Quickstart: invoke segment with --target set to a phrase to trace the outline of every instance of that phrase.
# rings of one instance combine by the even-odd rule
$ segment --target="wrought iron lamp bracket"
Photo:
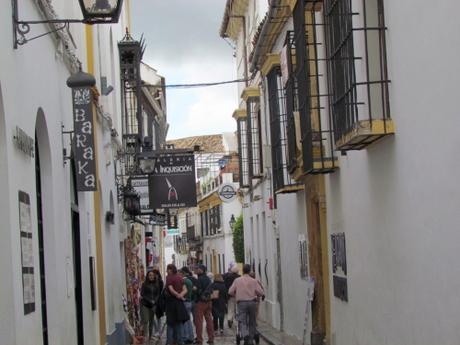
[[[60,19],[38,20],[33,20],[27,21],[19,20],[18,7],[18,0],[11,0],[13,13],[12,17],[13,27],[13,44],[15,49],[33,40],[55,33],[64,29],[68,28],[70,23],[85,23],[85,19]],[[31,29],[31,25],[36,25],[38,24],[55,24],[55,29],[32,37],[27,37]]]

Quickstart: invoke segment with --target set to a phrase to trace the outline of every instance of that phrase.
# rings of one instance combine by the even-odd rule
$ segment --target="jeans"
[[[155,334],[159,332],[159,321],[156,317],[155,312],[156,311],[155,307],[151,308],[149,308],[141,304],[141,318],[143,326],[144,332],[144,336],[148,339],[153,336],[153,328],[155,332]]]
[[[189,340],[193,341],[194,340],[194,336],[191,313],[192,313],[192,302],[190,301],[186,301],[184,302],[187,312],[189,313],[190,319],[183,324],[183,337],[184,341]]]
[[[195,319],[194,317],[195,324],[195,328],[197,337],[197,341],[199,344],[203,344],[203,317],[206,321],[206,329],[208,337],[208,341],[214,341],[214,335],[212,315],[212,302],[210,301],[208,302],[197,302],[195,309]]]
[[[249,344],[252,344],[256,333],[256,317],[257,301],[239,301],[237,307],[238,305],[237,312],[237,320],[239,321],[241,336],[248,339]]]
[[[173,344],[178,345],[182,345],[184,344],[183,333],[183,323],[181,322],[178,322],[174,323],[168,323],[167,326],[167,345],[171,345]]]

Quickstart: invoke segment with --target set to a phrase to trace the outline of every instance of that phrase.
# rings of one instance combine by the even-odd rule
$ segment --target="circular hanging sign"
[[[219,197],[222,201],[227,203],[231,202],[236,199],[237,193],[237,192],[235,188],[232,184],[228,183],[225,183],[220,186],[218,193]]]

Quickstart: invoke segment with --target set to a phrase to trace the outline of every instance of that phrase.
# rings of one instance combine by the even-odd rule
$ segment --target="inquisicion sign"
[[[154,209],[184,208],[189,207],[193,207],[197,205],[196,194],[195,171],[195,163],[193,153],[172,153],[158,157],[153,173],[149,178],[149,187],[150,207]]]

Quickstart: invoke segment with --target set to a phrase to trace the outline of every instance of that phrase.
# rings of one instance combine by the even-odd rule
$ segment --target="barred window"
[[[249,143],[249,172],[251,177],[254,178],[261,177],[263,173],[262,168],[262,156],[261,133],[260,108],[260,104],[259,97],[250,97],[247,101],[247,125],[249,136],[248,135]]]
[[[320,34],[322,23],[318,21],[319,14],[317,12],[319,6],[306,6],[306,1],[298,1],[294,9],[294,36],[296,52],[296,58],[295,75],[297,80],[302,151],[303,172],[308,174],[325,173],[332,172],[337,166],[333,148],[333,134],[327,111],[323,105],[323,99],[328,96],[325,87],[321,88],[320,78],[325,79],[324,58],[321,58],[319,50],[323,46]]]
[[[288,170],[288,127],[286,101],[286,94],[284,90],[283,85],[280,67],[275,67],[267,74],[269,100],[270,122],[270,127],[272,150],[272,161],[273,177],[274,191],[282,191],[284,187],[298,184],[291,177]]]
[[[246,115],[238,114],[238,110],[234,115],[237,121],[238,140],[239,154],[239,164],[240,176],[239,180],[241,188],[245,188],[249,187],[250,183],[249,166],[249,158],[248,133],[247,128]]]
[[[294,34],[291,30],[287,32],[285,45],[287,64],[287,72],[285,88],[286,97],[287,127],[287,135],[288,139],[287,144],[288,157],[287,164],[289,172],[293,173],[297,166],[297,138],[295,122],[295,114],[298,110],[297,82],[294,74],[295,62],[295,49]]]
[[[364,0],[360,1],[340,0],[325,0],[325,22],[329,80],[332,93],[330,104],[335,132],[335,140],[337,148],[341,150],[359,150],[386,135],[395,133],[391,119],[388,92],[388,74],[387,67],[384,10],[383,0]]]

